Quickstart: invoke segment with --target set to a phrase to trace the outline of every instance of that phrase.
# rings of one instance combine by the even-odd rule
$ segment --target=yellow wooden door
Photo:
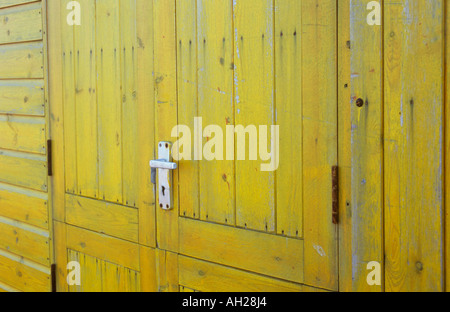
[[[333,0],[256,0],[234,1],[210,0],[154,0],[154,29],[156,116],[156,142],[178,140],[176,126],[187,126],[191,131],[191,142],[195,141],[195,129],[201,145],[190,149],[191,160],[181,159],[174,174],[174,209],[167,211],[157,207],[157,241],[168,270],[178,270],[178,274],[166,273],[158,283],[171,290],[221,291],[264,290],[268,291],[287,290],[338,289],[338,266],[337,227],[332,221],[332,167],[338,165],[337,144],[337,2]],[[245,160],[196,160],[204,147],[222,143],[218,134],[207,131],[208,125],[216,125],[226,134],[226,126],[279,126],[279,168],[275,171],[261,171],[261,160],[250,160],[248,151]],[[193,121],[201,117],[204,132]],[[233,156],[241,146],[235,144],[235,151],[223,151]],[[272,138],[269,131],[268,150]]]
[[[52,104],[52,135],[55,142],[55,216],[56,261],[58,269],[59,289],[73,291],[138,291],[151,289],[152,285],[146,274],[153,274],[154,266],[148,264],[154,258],[155,234],[154,200],[148,162],[153,157],[154,139],[152,68],[152,42],[151,21],[152,11],[148,1],[84,0],[73,2],[67,0],[49,2],[50,28]],[[66,283],[69,262],[79,263],[81,283]],[[73,21],[78,17],[80,21],[79,25]]]

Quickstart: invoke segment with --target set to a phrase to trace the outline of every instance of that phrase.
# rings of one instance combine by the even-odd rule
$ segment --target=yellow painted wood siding
[[[445,206],[448,181],[448,116],[445,99],[448,89],[444,56],[448,54],[448,40],[445,36],[445,26],[448,21],[448,1],[394,1],[386,0],[382,2],[382,26],[369,26],[361,15],[365,11],[368,1],[351,0],[351,29],[352,141],[347,143],[352,146],[352,182],[353,254],[354,290],[393,291],[444,291],[445,269],[444,255],[449,249],[448,240],[444,239],[445,227]],[[366,281],[368,271],[366,267],[369,261],[377,261],[383,266],[382,286],[369,286]],[[359,98],[363,107],[356,107]]]
[[[14,1],[0,1],[0,182],[0,283],[2,288],[8,291],[51,291],[50,266],[52,262],[51,226],[51,204],[48,193],[50,189],[47,164],[47,141],[49,130],[47,86],[45,78],[46,66],[46,1]]]

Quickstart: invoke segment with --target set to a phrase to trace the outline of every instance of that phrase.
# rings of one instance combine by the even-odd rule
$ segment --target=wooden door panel
[[[179,220],[175,222],[170,215],[178,212],[160,212],[162,225],[168,224],[164,219],[170,217],[171,226],[162,228],[161,233],[171,235],[178,230],[179,253],[219,264],[297,283],[337,290],[337,227],[332,223],[331,212],[331,168],[337,164],[337,7],[335,1],[274,1],[240,1],[236,2],[183,0],[176,2],[176,15],[175,42],[170,43],[166,33],[161,44],[167,48],[175,43],[177,47],[178,109],[178,124],[190,126],[193,143],[195,130],[194,117],[201,117],[203,129],[209,125],[218,125],[226,135],[226,126],[276,125],[280,126],[279,169],[273,172],[262,172],[260,160],[249,160],[249,150],[245,160],[227,160],[226,150],[222,160],[180,160],[178,174]],[[217,138],[206,131],[201,139],[202,147]],[[165,17],[169,18],[171,4],[166,4]],[[171,62],[165,54],[156,60]],[[193,148],[191,158],[202,152]],[[234,157],[239,147],[235,141]],[[197,289],[186,283],[182,287]],[[268,131],[268,142],[274,142]],[[162,104],[161,111],[169,113]],[[185,269],[180,267],[180,277]],[[246,149],[250,146],[247,138]]]

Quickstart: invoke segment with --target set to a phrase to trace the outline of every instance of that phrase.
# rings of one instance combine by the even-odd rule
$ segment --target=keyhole
[[[162,195],[165,196],[165,191],[166,189],[163,185],[162,187]]]

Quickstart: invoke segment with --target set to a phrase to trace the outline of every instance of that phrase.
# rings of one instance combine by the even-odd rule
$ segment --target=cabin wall
[[[48,112],[46,79],[46,20],[45,1],[22,1],[0,0],[0,7],[0,289],[8,291],[51,291],[50,267],[52,262],[51,233],[51,222],[49,193],[50,189],[47,164]]]
[[[51,264],[57,263],[58,291],[118,290],[137,291],[187,291],[203,287],[209,276],[199,276],[194,268],[218,272],[213,278],[214,286],[222,277],[245,281],[239,286],[252,288],[256,280],[263,280],[260,291],[276,280],[267,277],[178,255],[179,231],[164,213],[154,208],[152,187],[147,174],[148,160],[155,159],[154,142],[170,131],[170,122],[190,116],[185,104],[165,110],[154,110],[156,101],[188,102],[197,98],[190,79],[180,79],[182,74],[196,79],[195,71],[180,61],[182,56],[189,56],[188,44],[179,49],[177,39],[188,40],[191,1],[106,1],[97,7],[99,20],[95,20],[88,0],[79,1],[87,14],[82,30],[66,26],[67,1],[0,0],[0,291],[51,291]],[[336,95],[338,124],[337,157],[339,164],[340,205],[338,282],[338,291],[445,291],[450,283],[450,131],[449,115],[450,109],[450,2],[446,0],[381,0],[382,26],[367,25],[368,0],[336,0],[337,27],[336,32],[337,90],[330,93]],[[203,196],[209,196],[205,191],[211,184],[188,183],[200,173],[195,170],[179,172],[180,187],[177,195],[185,199],[179,213],[195,220],[207,215],[210,223],[220,218],[199,208],[200,195],[188,197],[203,190]],[[78,261],[84,270],[82,287],[67,287],[65,263]],[[381,265],[381,285],[367,284],[368,264],[374,261]],[[122,41],[107,36],[112,18],[122,22]],[[53,176],[48,178],[47,141],[50,137],[53,141]],[[103,50],[107,64],[99,79],[95,74],[103,59]],[[119,75],[109,72],[113,68],[132,69]],[[306,92],[313,90],[314,82],[305,78]],[[277,222],[290,221],[289,215],[277,215]],[[279,113],[290,123],[296,122],[291,115]],[[92,222],[92,215],[103,217],[103,223]],[[162,31],[168,32],[170,37],[152,37]],[[111,17],[106,4],[116,4]],[[277,77],[279,91],[287,86],[280,83],[280,70]],[[311,265],[304,266],[306,276],[312,272]],[[301,0],[309,3],[305,8],[313,8],[313,0]],[[89,65],[90,55],[90,50],[96,66]],[[303,12],[306,21],[315,15]],[[316,54],[304,48],[312,60]],[[317,94],[308,93],[312,104]],[[276,191],[279,196],[288,188],[284,187]],[[279,178],[277,183],[293,183]],[[276,97],[282,104],[283,92]],[[47,22],[51,33],[47,41]],[[241,194],[243,200],[254,200]],[[176,24],[187,26],[177,30]],[[105,84],[97,86],[97,78]],[[280,196],[278,206],[286,198]],[[81,49],[81,58],[74,58]],[[116,59],[114,48],[121,57]],[[94,31],[100,35],[96,42]],[[356,105],[361,98],[362,108]]]

